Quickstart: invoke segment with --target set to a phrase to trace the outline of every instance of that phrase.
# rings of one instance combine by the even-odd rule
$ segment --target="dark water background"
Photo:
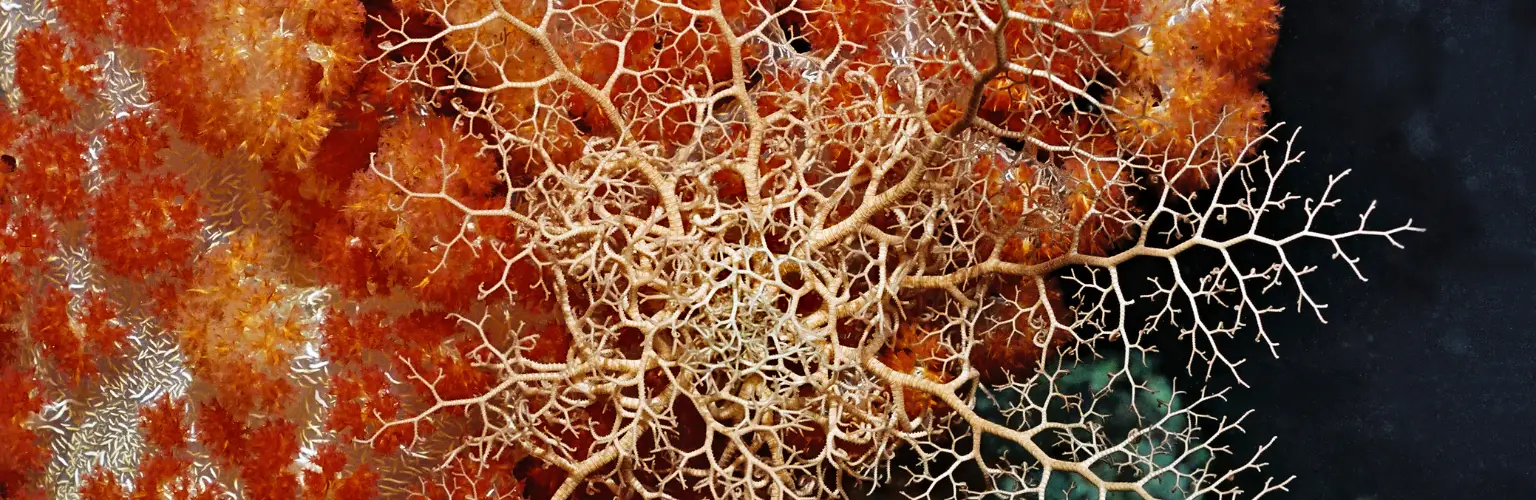
[[[1374,218],[1384,225],[1411,218],[1428,232],[1404,237],[1405,251],[1375,241],[1353,247],[1370,282],[1362,283],[1323,250],[1304,257],[1323,266],[1309,284],[1316,297],[1329,304],[1325,326],[1309,315],[1288,314],[1272,323],[1281,359],[1251,348],[1242,374],[1253,388],[1238,391],[1229,408],[1259,410],[1245,425],[1251,438],[1232,442],[1239,453],[1278,435],[1266,472],[1279,476],[1298,475],[1285,499],[1536,499],[1536,0],[1283,0],[1282,33],[1267,87],[1277,120],[1303,127],[1298,146],[1308,152],[1302,167],[1290,180],[1300,194],[1326,180],[1327,173],[1354,169],[1337,191],[1347,207],[1362,208],[1373,198],[1380,202]]]

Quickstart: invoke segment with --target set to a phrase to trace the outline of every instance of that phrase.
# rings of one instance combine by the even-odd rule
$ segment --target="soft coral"
[[[29,111],[56,124],[66,124],[73,120],[79,111],[81,98],[94,95],[98,88],[93,66],[94,54],[68,41],[50,26],[46,25],[39,29],[24,32],[17,37],[15,85],[24,97],[23,110]]]

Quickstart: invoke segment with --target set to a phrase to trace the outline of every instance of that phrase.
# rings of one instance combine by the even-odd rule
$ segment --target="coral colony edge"
[[[900,494],[915,498],[1257,498],[1285,490],[1287,471],[1264,470],[1263,451],[1226,445],[1243,421],[1221,401],[1244,384],[1232,344],[1257,342],[1278,354],[1272,312],[1322,313],[1303,283],[1315,255],[1330,255],[1354,270],[1353,240],[1396,241],[1414,225],[1382,226],[1329,194],[1343,172],[1296,195],[1281,175],[1302,166],[1293,128],[1266,122],[1265,75],[1281,12],[1273,0],[9,0],[0,12],[0,498],[841,498]]]

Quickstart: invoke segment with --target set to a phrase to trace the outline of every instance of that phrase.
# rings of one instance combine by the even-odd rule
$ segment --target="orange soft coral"
[[[209,5],[198,31],[173,47],[155,51],[147,76],[150,89],[161,101],[169,117],[183,135],[216,154],[235,149],[285,172],[299,170],[307,163],[336,121],[332,100],[344,99],[353,92],[364,51],[360,8],[332,2],[292,5],[251,0],[223,0]],[[294,30],[294,22],[316,23],[312,30]]]
[[[92,230],[89,237],[95,252],[106,270],[122,276],[144,277],[179,268],[190,260],[201,237],[201,207],[196,193],[188,190],[183,182],[173,177],[157,177],[146,179],[120,180],[110,184],[91,202],[96,215],[89,220]]]
[[[14,182],[16,191],[30,197],[37,206],[48,210],[58,218],[71,220],[81,215],[87,201],[84,178],[88,170],[85,139],[80,134],[51,128],[42,128],[29,134],[20,150],[17,173]]]
[[[24,98],[22,110],[33,113],[55,124],[66,124],[74,119],[79,110],[81,102],[94,96],[99,89],[94,69],[90,66],[94,63],[94,54],[68,41],[50,26],[45,25],[41,28],[24,32],[17,37],[15,85]]]
[[[29,426],[29,419],[42,409],[43,400],[39,393],[36,380],[33,375],[19,365],[11,364],[0,364],[0,490],[24,499],[31,493],[41,493],[34,489],[34,479],[43,472],[50,453],[38,436]],[[44,498],[40,495],[31,498]]]
[[[146,443],[153,449],[165,452],[172,452],[186,448],[187,429],[184,423],[187,408],[186,401],[174,401],[166,394],[152,406],[144,408],[141,412]]]
[[[1152,11],[1144,52],[1126,62],[1126,83],[1114,101],[1123,114],[1112,115],[1124,142],[1144,148],[1159,167],[1158,182],[1169,182],[1184,194],[1209,185],[1221,167],[1236,156],[1251,153],[1251,142],[1264,133],[1268,103],[1256,86],[1266,78],[1263,72],[1276,40],[1279,9],[1273,0],[1220,0],[1202,6]]]
[[[119,40],[129,45],[145,49],[172,50],[185,40],[194,39],[200,34],[207,15],[202,2],[195,0],[120,0],[113,3],[116,16],[111,18],[112,31]]]
[[[106,35],[109,16],[113,13],[108,0],[51,0],[56,9],[59,18],[75,35],[80,40],[88,43]]]
[[[37,297],[33,313],[26,324],[31,338],[62,379],[73,385],[78,385],[98,373],[94,353],[88,352],[70,317],[70,295],[56,286],[48,285]]]
[[[375,168],[394,178],[393,182],[372,172],[357,177],[348,193],[349,203],[346,214],[362,244],[377,251],[380,263],[396,284],[402,285],[422,299],[445,305],[462,305],[475,297],[462,291],[479,286],[493,287],[504,262],[493,251],[476,242],[478,231],[467,226],[463,212],[445,201],[419,198],[405,201],[394,182],[419,193],[444,193],[476,209],[493,207],[501,201],[491,193],[498,181],[496,166],[479,152],[479,146],[456,129],[450,120],[439,118],[404,121],[384,131],[379,155],[375,159]],[[457,264],[438,269],[438,263],[445,258]],[[468,241],[453,242],[463,228]],[[393,210],[406,203],[403,212]]]
[[[241,233],[228,244],[217,247],[200,259],[187,294],[181,298],[174,322],[193,373],[199,377],[217,380],[225,387],[247,389],[259,397],[227,402],[225,406],[239,404],[279,406],[281,402],[276,396],[280,388],[272,387],[270,374],[284,372],[292,356],[301,350],[303,342],[301,306],[288,296],[282,252],[273,246],[269,236]]]
[[[109,173],[122,175],[139,173],[157,168],[160,164],[159,153],[168,146],[168,141],[162,125],[153,113],[139,111],[114,120],[106,126],[103,136],[106,140],[100,156],[103,169]]]
[[[130,331],[126,324],[118,319],[119,306],[112,304],[108,298],[98,293],[92,293],[87,295],[80,320],[84,334],[85,348],[96,355],[109,357],[116,356],[127,344]]]
[[[1069,343],[1074,337],[1070,329],[1060,326],[1071,320],[1062,298],[1059,284],[1054,280],[1044,281],[1045,294],[1042,298],[1039,284],[1032,280],[1006,281],[999,290],[1001,301],[993,305],[986,316],[992,322],[980,333],[979,342],[970,352],[970,361],[987,383],[999,383],[1021,373],[1033,373],[1057,349]]]

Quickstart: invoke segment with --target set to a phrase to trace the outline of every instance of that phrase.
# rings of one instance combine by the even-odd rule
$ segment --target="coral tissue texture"
[[[1320,313],[1301,279],[1314,268],[1287,252],[1295,244],[1323,245],[1352,267],[1344,240],[1392,238],[1413,225],[1379,226],[1357,211],[1340,215],[1326,185],[1297,195],[1274,182],[1302,156],[1267,118],[1261,84],[1281,13],[1273,0],[13,0],[0,10],[0,498],[840,498],[860,496],[1075,498],[1252,498],[1284,489],[1255,451],[1222,446],[1242,421],[1211,416],[1242,361],[1222,352],[1234,340],[1275,343],[1263,319],[1288,304]],[[1162,346],[1182,346],[1177,378],[1151,370]]]

